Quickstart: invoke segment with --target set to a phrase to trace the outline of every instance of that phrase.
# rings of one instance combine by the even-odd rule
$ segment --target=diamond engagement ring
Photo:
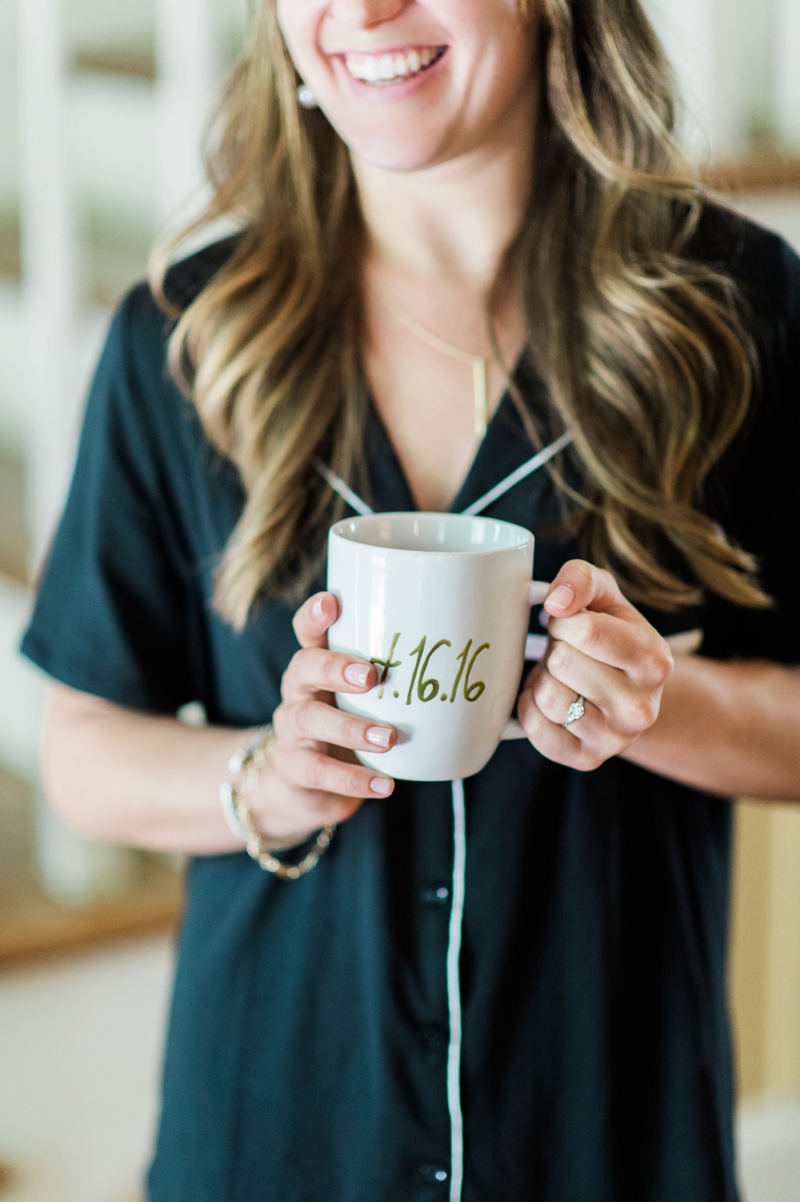
[[[578,696],[575,702],[570,705],[566,719],[562,724],[563,728],[568,728],[572,724],[580,719],[585,714],[585,698],[582,696]]]

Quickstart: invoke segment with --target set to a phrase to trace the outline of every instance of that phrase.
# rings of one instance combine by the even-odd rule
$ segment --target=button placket
[[[452,896],[451,884],[445,880],[436,878],[423,881],[418,890],[418,900],[426,909],[439,911],[445,921],[450,911]],[[446,1023],[429,1023],[419,1027],[417,1033],[418,1042],[429,1052],[438,1054],[437,1059],[447,1052],[449,1044],[449,1029]],[[431,1161],[418,1164],[418,1175],[430,1186],[446,1186],[450,1178],[450,1167],[447,1161]]]

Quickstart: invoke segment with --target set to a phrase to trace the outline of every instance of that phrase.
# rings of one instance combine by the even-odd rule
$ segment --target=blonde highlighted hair
[[[515,272],[524,298],[532,359],[547,388],[552,437],[565,427],[573,433],[574,470],[552,469],[565,504],[566,527],[580,534],[593,561],[612,569],[631,598],[668,609],[694,602],[704,588],[743,606],[766,606],[753,559],[696,507],[701,485],[744,421],[753,390],[754,355],[732,279],[692,258],[688,248],[704,199],[673,141],[674,112],[668,67],[638,0],[535,0],[542,91],[530,199],[525,219],[500,273]],[[239,467],[248,498],[218,570],[215,601],[221,614],[241,628],[261,594],[302,595],[319,564],[321,520],[336,509],[330,491],[310,466],[320,453],[342,478],[360,481],[365,391],[361,361],[361,262],[366,239],[347,148],[321,113],[298,108],[296,74],[278,26],[274,0],[262,0],[219,107],[208,163],[214,198],[195,228],[232,216],[243,230],[228,261],[178,318],[170,345],[170,369],[194,402],[209,439]],[[164,304],[164,273],[174,246],[164,246],[154,258],[153,288]],[[534,443],[543,437],[515,389],[512,393]],[[664,546],[677,550],[688,570],[680,573],[665,565]]]

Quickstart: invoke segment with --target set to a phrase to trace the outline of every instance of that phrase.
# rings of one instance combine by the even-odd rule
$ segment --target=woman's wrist
[[[231,832],[244,842],[247,853],[263,870],[286,880],[297,880],[315,867],[320,857],[327,851],[336,829],[336,823],[326,824],[318,830],[313,845],[301,859],[295,862],[285,862],[274,853],[294,849],[309,841],[310,832],[300,831],[277,838],[268,836],[258,829],[250,807],[250,803],[258,786],[262,772],[270,766],[277,737],[272,725],[267,725],[253,733],[249,740],[230,757],[227,769],[237,777],[236,783],[225,781],[220,786],[220,798],[224,817]]]
[[[688,785],[725,796],[741,796],[793,800],[800,798],[800,671],[767,661],[721,662],[700,656],[676,657],[674,671],[665,686],[658,720],[625,752],[623,757],[645,768]]]

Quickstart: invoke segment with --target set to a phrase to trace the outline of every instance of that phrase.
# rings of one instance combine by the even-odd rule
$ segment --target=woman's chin
[[[370,168],[403,174],[418,172],[434,166],[441,162],[443,157],[440,147],[395,141],[389,142],[384,139],[365,139],[349,145],[355,163]]]
[[[408,125],[393,129],[385,124],[382,128],[354,129],[352,124],[346,129],[340,126],[337,131],[349,147],[355,165],[404,174],[424,171],[461,156],[469,148],[459,145],[463,140],[443,122],[437,122],[438,128],[432,127],[432,123]]]

